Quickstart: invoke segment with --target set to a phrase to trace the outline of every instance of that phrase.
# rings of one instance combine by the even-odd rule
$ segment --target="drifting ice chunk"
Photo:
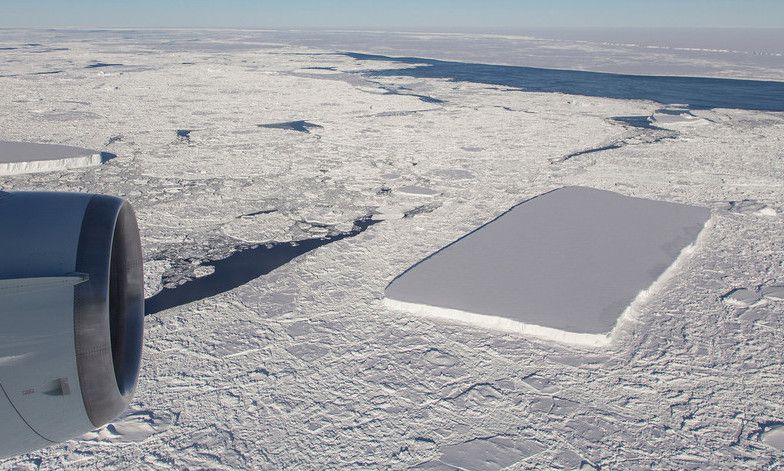
[[[0,175],[7,175],[57,170],[98,165],[110,159],[113,155],[92,150],[70,146],[22,142],[0,141]]]
[[[620,316],[635,299],[643,295],[695,240],[709,218],[709,209],[624,196],[612,192],[580,187],[566,187],[539,196],[519,204],[499,217],[416,264],[393,281],[386,289],[386,302],[390,307],[420,314],[473,323],[491,328],[539,335],[567,342],[594,345],[607,344],[610,333]]]
[[[508,467],[530,456],[543,451],[543,447],[538,443],[532,440],[525,440],[515,441],[505,437],[498,436],[487,438],[477,438],[460,444],[447,446],[440,448],[441,456],[438,461],[425,463],[416,468],[423,469],[438,469],[449,470],[464,469],[480,471],[491,471]]]
[[[417,196],[429,197],[434,196],[439,194],[439,192],[431,189],[419,186],[413,185],[409,185],[400,188],[397,190],[401,193]]]
[[[762,441],[767,444],[775,448],[780,451],[784,451],[784,424],[779,423],[773,425],[769,427],[766,427],[762,434]]]

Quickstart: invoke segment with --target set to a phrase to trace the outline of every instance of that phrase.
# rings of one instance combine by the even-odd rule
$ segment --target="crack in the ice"
[[[627,146],[640,145],[651,145],[661,142],[665,140],[676,139],[680,136],[679,132],[651,125],[647,121],[647,117],[640,116],[612,117],[613,122],[619,123],[626,128],[632,128],[632,130],[618,138],[596,147],[576,151],[560,157],[550,159],[550,164],[563,163],[576,157],[605,151],[619,149]]]
[[[302,120],[295,120],[297,121],[282,122],[276,123],[262,124],[256,125],[261,128],[277,129],[281,129],[295,131],[305,133],[310,133],[310,129],[320,129],[324,127],[317,124]]]
[[[215,270],[208,275],[188,281],[178,286],[164,289],[145,301],[145,311],[147,315],[155,314],[168,309],[217,295],[243,285],[284,265],[294,259],[327,244],[358,235],[378,222],[369,216],[355,221],[353,230],[326,237],[308,239],[290,243],[279,243],[254,246],[240,250],[223,259],[203,263],[202,266],[212,266]]]
[[[560,158],[551,160],[552,163],[558,163],[567,161],[575,157],[604,151],[609,150],[618,149],[624,146],[624,144],[619,142],[597,147],[575,152],[566,155]]]

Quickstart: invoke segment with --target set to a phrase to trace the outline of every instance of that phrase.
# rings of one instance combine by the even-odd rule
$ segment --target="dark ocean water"
[[[356,59],[392,62],[416,66],[412,67],[366,71],[369,76],[405,76],[419,78],[436,78],[501,86],[533,92],[549,92],[622,99],[650,100],[664,104],[684,104],[696,109],[727,108],[768,111],[784,111],[784,82],[692,77],[629,75],[569,70],[564,70],[458,62],[410,57],[394,57],[347,52],[346,56]]]
[[[353,230],[325,237],[302,240],[295,243],[277,243],[254,246],[240,250],[223,259],[204,263],[203,265],[214,267],[214,272],[204,277],[193,279],[173,288],[166,288],[145,300],[145,315],[154,314],[167,309],[217,295],[243,285],[284,265],[298,257],[327,244],[358,235],[377,222],[368,217],[355,221]]]

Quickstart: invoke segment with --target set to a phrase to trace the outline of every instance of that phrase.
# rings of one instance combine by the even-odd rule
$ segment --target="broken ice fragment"
[[[761,299],[761,294],[755,289],[737,288],[728,292],[722,296],[722,299],[725,303],[739,307],[748,307],[754,304]]]

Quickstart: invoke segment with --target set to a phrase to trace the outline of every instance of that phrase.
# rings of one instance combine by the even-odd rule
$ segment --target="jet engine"
[[[135,390],[142,351],[144,311],[142,254],[136,218],[130,205],[122,199],[104,195],[36,192],[0,192],[0,457],[15,455],[70,439],[108,423],[125,410]]]

